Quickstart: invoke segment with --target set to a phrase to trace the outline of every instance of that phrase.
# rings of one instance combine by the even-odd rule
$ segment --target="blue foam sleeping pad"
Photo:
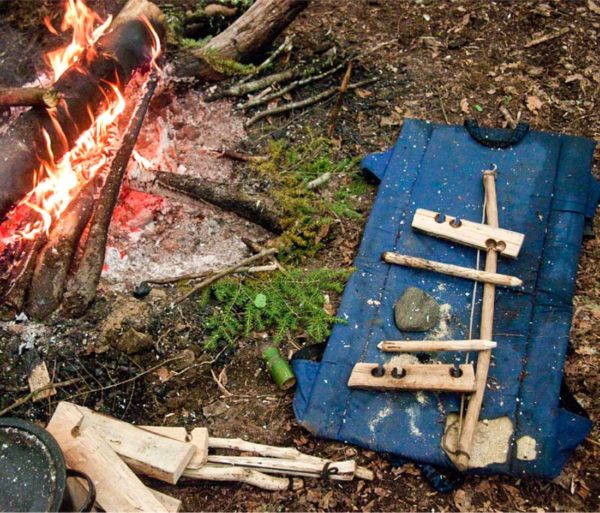
[[[455,468],[440,445],[448,413],[459,411],[459,394],[366,391],[346,387],[352,368],[358,362],[385,362],[394,356],[377,350],[380,340],[467,339],[474,282],[429,272],[386,264],[379,257],[386,250],[475,268],[477,250],[412,231],[411,222],[416,208],[424,208],[481,223],[483,207],[482,171],[496,164],[500,227],[526,234],[518,260],[499,258],[498,272],[519,277],[525,282],[519,290],[497,287],[493,338],[499,343],[494,352],[480,419],[510,418],[514,430],[506,461],[471,470],[480,473],[501,473],[551,478],[557,475],[574,449],[592,428],[588,419],[562,407],[559,398],[572,314],[572,304],[579,253],[586,223],[594,216],[600,189],[591,172],[594,141],[579,137],[530,131],[518,143],[504,149],[489,148],[476,141],[464,127],[432,124],[416,120],[406,120],[396,146],[384,153],[367,156],[361,164],[365,172],[381,182],[354,265],[357,270],[348,281],[338,313],[347,323],[335,325],[320,361],[296,358],[292,361],[298,382],[293,408],[298,421],[312,433],[438,467]],[[408,286],[418,286],[447,307],[443,329],[424,333],[401,332],[394,323],[393,308],[395,303]],[[526,436],[534,440],[534,460],[518,459],[515,441]],[[478,337],[482,293],[478,284],[473,339]],[[447,363],[461,363],[464,353],[436,353],[436,358]],[[493,139],[507,134],[493,129],[484,135]]]

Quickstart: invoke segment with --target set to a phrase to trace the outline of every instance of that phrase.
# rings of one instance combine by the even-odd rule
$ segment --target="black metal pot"
[[[78,508],[79,511],[89,511],[95,502],[95,491],[92,481],[83,473],[66,469],[63,455],[56,441],[47,431],[28,421],[15,418],[0,418],[0,512],[58,512],[63,502],[68,477],[84,478],[88,484],[88,493],[83,505]]]

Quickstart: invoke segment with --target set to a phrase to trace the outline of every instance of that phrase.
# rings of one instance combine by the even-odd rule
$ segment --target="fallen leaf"
[[[373,94],[372,92],[364,89],[360,89],[360,88],[355,90],[355,94],[359,96],[360,98],[365,99],[369,97]]]
[[[167,368],[165,366],[161,366],[161,367],[157,369],[155,373],[158,377],[161,382],[167,382],[172,376],[172,372]]]
[[[544,105],[538,97],[533,95],[529,95],[527,98],[526,103],[528,110],[534,113],[537,113],[541,107]]]
[[[589,10],[596,14],[600,15],[600,5],[598,4],[593,0],[588,0],[588,1],[587,5]]]
[[[585,80],[585,77],[582,75],[578,73],[575,74],[571,75],[570,75],[565,79],[565,83],[570,83],[574,81],[580,81]]]
[[[454,503],[459,512],[468,512],[474,510],[471,503],[471,499],[465,490],[459,489],[454,494]]]
[[[460,103],[460,107],[462,112],[466,114],[468,114],[470,113],[470,109],[468,100],[465,98],[463,98]]]
[[[391,127],[400,125],[401,121],[395,116],[394,115],[390,116],[382,116],[380,120],[380,127],[384,128],[387,127]]]

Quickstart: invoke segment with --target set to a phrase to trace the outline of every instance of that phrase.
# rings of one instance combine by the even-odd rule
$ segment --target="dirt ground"
[[[155,345],[134,357],[98,345],[98,327],[108,314],[124,308],[130,318],[144,319],[145,303],[104,290],[88,315],[77,321],[56,320],[44,325],[16,324],[0,327],[1,398],[0,409],[22,396],[26,387],[23,359],[19,357],[19,346],[31,339],[57,381],[80,377],[80,385],[64,389],[48,403],[28,403],[11,414],[46,422],[56,400],[71,399],[131,422],[208,427],[214,436],[235,436],[276,445],[292,445],[307,453],[335,458],[353,457],[376,472],[375,481],[342,483],[307,479],[303,490],[270,493],[244,485],[184,481],[175,487],[148,481],[153,487],[182,499],[185,511],[426,511],[516,511],[595,511],[600,510],[600,405],[594,398],[600,394],[600,357],[597,344],[600,338],[600,239],[591,236],[584,241],[577,282],[571,349],[565,369],[566,382],[594,422],[594,429],[557,480],[546,482],[503,477],[468,477],[459,489],[446,495],[435,492],[413,464],[395,468],[374,452],[314,438],[296,424],[291,407],[292,393],[278,391],[257,359],[256,341],[251,338],[209,354],[202,349],[204,313],[188,302],[163,317],[145,319]],[[465,117],[474,117],[485,125],[506,126],[508,114],[531,124],[531,128],[585,136],[600,140],[600,2],[544,0],[527,2],[448,0],[314,0],[285,33],[294,36],[294,48],[287,66],[303,66],[315,56],[329,52],[367,54],[357,61],[352,81],[379,76],[379,82],[347,95],[335,135],[340,156],[360,156],[392,146],[406,116],[442,123],[461,124]],[[36,55],[43,38],[22,30],[12,6],[0,4],[3,14],[0,42],[0,84],[13,85],[35,77],[34,60],[14,59],[15,51]],[[295,142],[306,137],[307,129],[323,134],[334,99],[286,116],[275,117],[252,126],[240,147],[259,154],[271,138],[283,136]],[[303,265],[316,266],[325,260],[349,267],[358,244],[364,221],[352,220],[330,239],[325,249]],[[291,95],[298,100],[341,82],[341,74]],[[194,361],[167,361],[187,350],[194,351]],[[153,291],[148,301],[167,302],[167,293]],[[284,351],[292,351],[303,344],[301,339],[284,343]],[[593,172],[600,177],[600,154],[596,150]],[[546,35],[556,36],[542,43],[537,40]],[[228,392],[217,385],[215,375]],[[371,202],[374,190],[364,200]]]

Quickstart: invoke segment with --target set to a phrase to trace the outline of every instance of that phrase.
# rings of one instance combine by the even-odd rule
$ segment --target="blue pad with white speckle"
[[[591,174],[594,141],[579,137],[530,131],[519,142],[501,150],[479,144],[464,127],[432,124],[416,120],[406,120],[396,145],[386,152],[365,157],[363,170],[381,183],[354,264],[357,270],[347,284],[338,314],[348,323],[335,326],[320,362],[297,358],[292,362],[299,381],[293,405],[299,423],[315,434],[437,466],[454,467],[441,445],[448,415],[459,411],[460,399],[457,394],[367,391],[347,388],[347,381],[356,362],[388,362],[397,355],[380,352],[376,345],[382,340],[467,339],[473,292],[473,281],[387,264],[379,257],[386,250],[468,267],[476,267],[477,250],[412,231],[411,222],[416,208],[424,208],[481,223],[483,206],[482,171],[496,165],[500,227],[526,234],[518,260],[499,258],[498,272],[519,277],[525,284],[519,289],[497,288],[494,327],[495,348],[480,419],[502,419],[500,432],[483,445],[494,446],[491,455],[477,456],[475,473],[503,473],[551,478],[557,475],[576,446],[584,439],[592,426],[589,420],[560,406],[560,389],[572,315],[572,304],[579,253],[585,228],[597,206],[600,187]],[[436,328],[426,333],[401,332],[394,324],[393,306],[404,290],[412,285],[426,291],[442,305],[442,320]],[[473,338],[478,338],[482,285],[477,286]],[[433,359],[447,363],[461,363],[464,353],[436,353]],[[493,139],[503,132],[496,129],[487,134]]]

